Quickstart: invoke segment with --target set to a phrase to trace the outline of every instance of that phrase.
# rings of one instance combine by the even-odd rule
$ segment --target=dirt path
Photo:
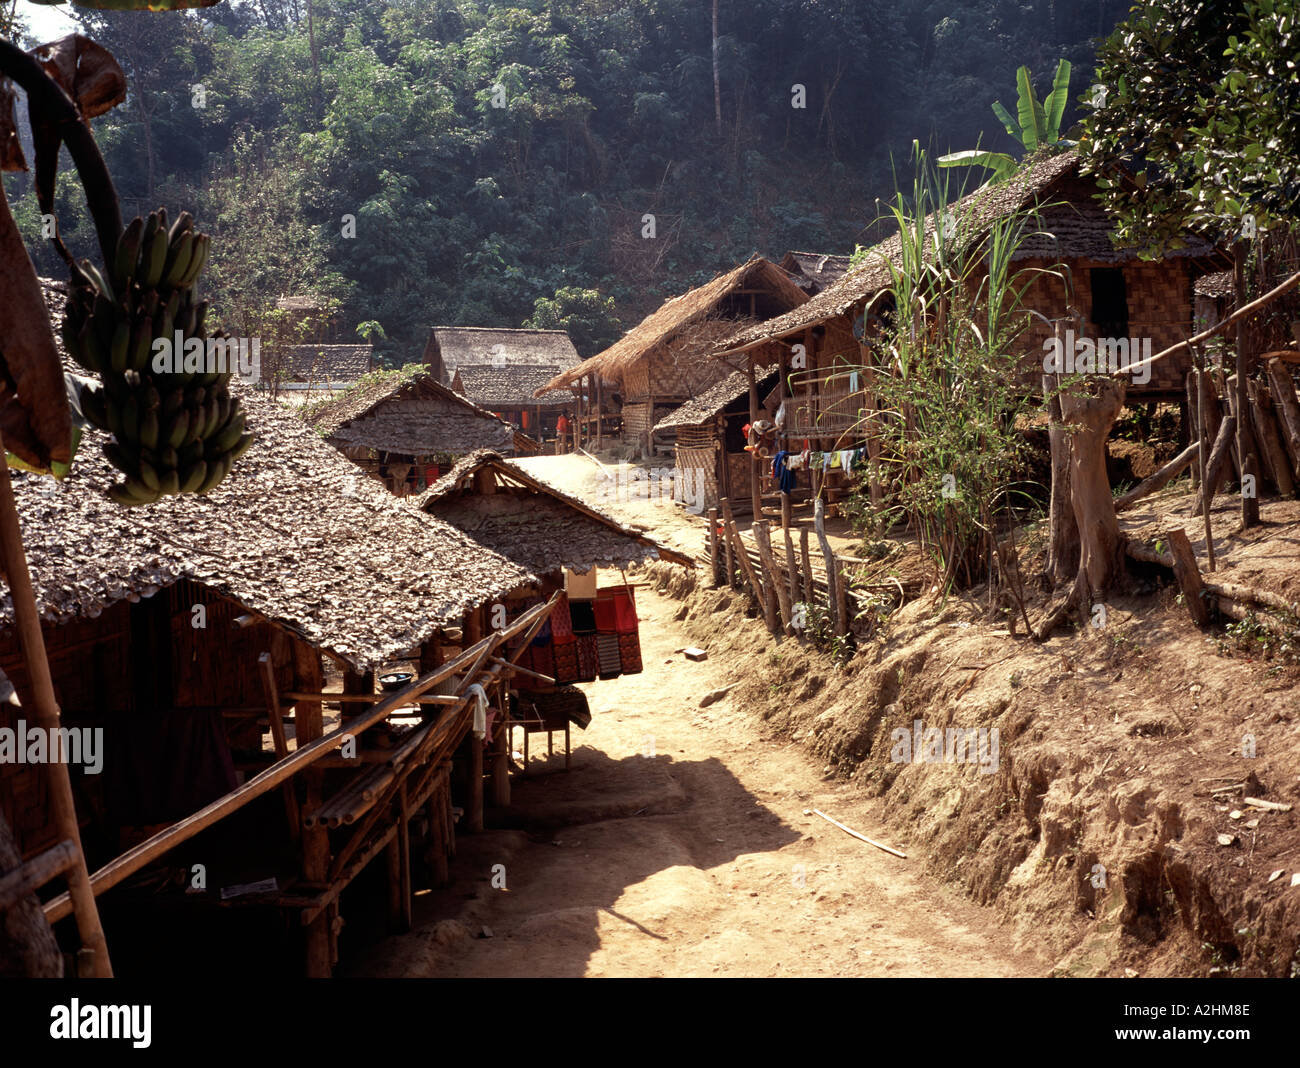
[[[722,662],[689,662],[676,651],[688,643],[673,618],[679,604],[644,588],[637,591],[645,672],[587,686],[594,718],[587,732],[574,731],[573,769],[563,775],[561,756],[532,765],[540,774],[516,784],[512,813],[519,828],[462,837],[449,891],[420,895],[415,932],[383,941],[356,970],[366,974],[457,976],[1024,976],[1046,974],[1051,962],[1010,947],[1010,933],[995,917],[920,875],[921,857],[902,861],[853,839],[804,810],[818,807],[872,837],[890,839],[870,818],[870,802],[823,778],[798,746],[765,738],[760,710],[734,707],[731,697],[700,710],[699,695],[731,681]],[[503,865],[506,889],[492,887],[494,865]]]

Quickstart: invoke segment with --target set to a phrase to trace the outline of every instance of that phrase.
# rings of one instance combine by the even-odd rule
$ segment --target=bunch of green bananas
[[[245,414],[229,390],[230,369],[182,373],[181,351],[172,352],[174,361],[169,372],[160,374],[153,365],[154,339],[199,339],[207,348],[203,325],[208,303],[195,301],[195,284],[208,256],[210,237],[194,230],[191,216],[184,211],[169,228],[165,209],[160,208],[145,220],[138,216],[122,231],[109,279],[86,259],[74,271],[61,334],[68,352],[86,369],[100,376],[103,388],[83,390],[81,407],[88,421],[113,435],[104,452],[125,479],[109,488],[109,496],[122,506],[150,503],[167,494],[205,493],[220,483],[254,438],[244,431]]]

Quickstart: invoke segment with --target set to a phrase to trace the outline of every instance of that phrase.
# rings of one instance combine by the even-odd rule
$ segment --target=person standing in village
[[[565,454],[568,450],[568,436],[570,423],[567,411],[561,413],[557,421],[556,428],[556,448],[557,454]]]

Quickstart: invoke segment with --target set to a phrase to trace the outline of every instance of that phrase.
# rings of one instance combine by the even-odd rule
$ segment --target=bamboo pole
[[[719,506],[725,517],[722,539],[725,559],[726,575],[726,584],[734,590],[736,582],[732,542],[728,534],[728,529],[731,523],[731,514],[729,497],[722,497],[719,502]]]
[[[35,720],[50,738],[60,727],[60,717],[23,544],[21,530],[2,438],[0,438],[0,556],[8,582],[15,623],[33,694]],[[74,912],[89,977],[113,977],[111,962],[86,864],[67,764],[61,760],[49,762],[50,798],[55,833],[60,840],[70,842],[77,854],[77,861],[67,871],[68,892],[61,896],[69,901],[68,911]],[[47,910],[47,920],[54,923]]]

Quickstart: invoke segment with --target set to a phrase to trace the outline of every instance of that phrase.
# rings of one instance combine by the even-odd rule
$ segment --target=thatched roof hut
[[[14,473],[14,484],[36,596],[43,619],[53,625],[94,618],[118,601],[144,599],[182,580],[193,581],[229,597],[361,672],[373,669],[384,660],[417,645],[468,610],[533,579],[533,575],[441,521],[401,504],[288,412],[241,387],[255,441],[224,482],[206,496],[166,497],[151,505],[123,509],[103,495],[116,474],[102,454],[102,433],[88,429],[69,477],[57,484],[46,478]],[[0,585],[0,631],[13,623],[6,587]]]
[[[441,479],[413,502],[416,507],[455,526],[469,537],[536,575],[565,569],[582,574],[594,567],[621,567],[655,558],[693,566],[692,560],[580,500],[540,480],[491,450],[481,450],[463,458]]]
[[[611,384],[623,394],[624,435],[633,438],[648,433],[658,419],[680,404],[701,394],[729,372],[709,360],[719,342],[733,334],[738,323],[761,320],[785,313],[804,304],[809,299],[782,268],[757,255],[745,263],[684,294],[672,298],[607,349],[550,380],[536,395],[571,388],[589,375]]]
[[[305,417],[321,436],[340,449],[367,449],[417,457],[444,455],[461,456],[480,448],[514,450],[515,429],[510,424],[438,382],[432,370],[414,364],[407,370],[380,373],[307,412]]]
[[[296,384],[310,384],[326,388],[347,386],[374,369],[373,345],[367,344],[298,344],[279,346],[272,352],[262,353],[261,380],[268,383],[277,380],[282,388],[292,388]]]
[[[566,331],[544,329],[436,326],[431,329],[422,361],[433,368],[443,384],[452,385],[458,371],[465,386],[464,394],[477,404],[497,410],[535,405],[534,392],[557,374],[577,365],[581,360]]]
[[[1095,198],[1095,179],[1080,174],[1081,158],[1075,149],[1033,159],[1004,182],[986,185],[954,203],[950,209],[962,229],[973,236],[982,234],[993,221],[1024,209],[1038,205],[1036,231],[1025,238],[1015,256],[1018,267],[1068,267],[1065,280],[1043,273],[1032,282],[1024,297],[1024,304],[1051,319],[1063,316],[1070,302],[1090,311],[1090,328],[1099,336],[1109,336],[1121,325],[1128,335],[1151,337],[1155,351],[1181,340],[1192,319],[1192,279],[1216,260],[1216,250],[1205,241],[1189,236],[1184,246],[1158,261],[1141,260],[1139,249],[1115,247],[1112,222]],[[901,239],[896,233],[868,250],[857,265],[806,303],[785,314],[740,329],[720,346],[720,354],[741,352],[852,316],[891,284],[890,264],[900,263]],[[1187,361],[1168,360],[1159,365],[1149,384],[1132,387],[1131,392],[1182,394]],[[1026,352],[1039,352],[1051,329],[1037,319],[1020,341]],[[837,345],[856,346],[847,329],[837,332]],[[926,221],[927,234],[934,233],[936,221],[932,214]]]

